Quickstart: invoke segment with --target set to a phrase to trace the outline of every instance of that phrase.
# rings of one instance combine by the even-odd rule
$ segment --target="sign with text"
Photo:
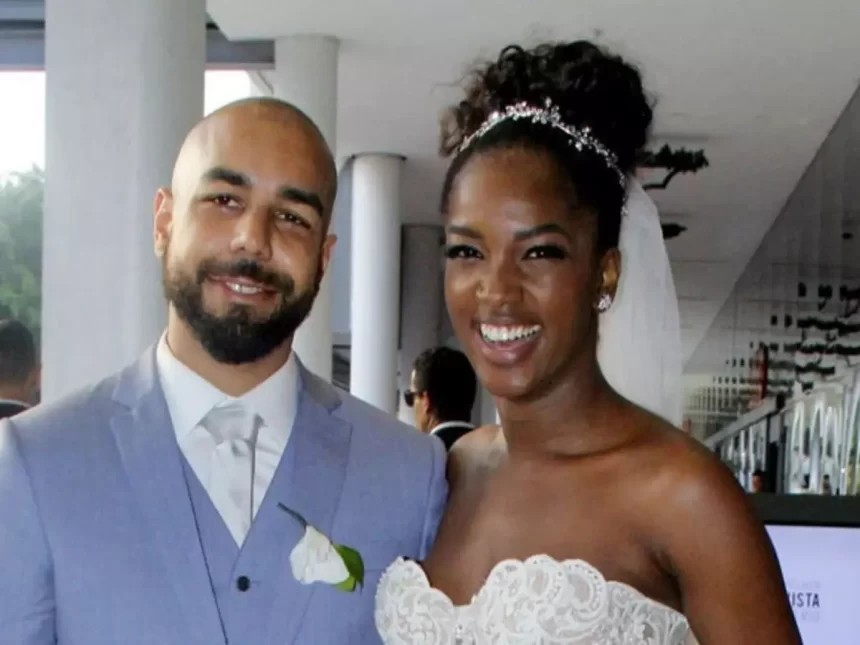
[[[790,601],[805,645],[826,645],[860,643],[860,614],[856,600],[860,597],[860,528],[769,525],[767,529],[776,550],[785,580]]]

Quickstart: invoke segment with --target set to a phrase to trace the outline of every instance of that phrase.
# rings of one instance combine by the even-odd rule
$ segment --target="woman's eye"
[[[526,254],[526,259],[550,259],[557,260],[566,258],[568,255],[564,249],[558,246],[552,245],[543,245],[541,246],[533,247],[528,250]]]
[[[466,245],[449,245],[445,247],[445,257],[450,260],[459,259],[477,259],[481,257],[481,255],[478,250],[473,247]]]

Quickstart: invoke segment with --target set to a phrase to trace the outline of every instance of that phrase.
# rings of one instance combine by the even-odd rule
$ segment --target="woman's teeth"
[[[491,343],[506,342],[510,342],[530,338],[539,332],[541,328],[539,325],[523,326],[501,326],[486,324],[481,324],[479,329],[484,340]]]

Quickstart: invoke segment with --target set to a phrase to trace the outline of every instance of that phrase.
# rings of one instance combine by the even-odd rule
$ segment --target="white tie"
[[[221,515],[237,544],[241,546],[250,528],[253,518],[253,487],[255,444],[260,417],[250,412],[238,401],[213,408],[201,423],[211,434],[216,444],[212,456],[209,491],[212,502]]]

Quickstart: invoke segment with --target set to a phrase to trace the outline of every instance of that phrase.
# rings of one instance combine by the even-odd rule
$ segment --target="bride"
[[[449,461],[450,499],[432,551],[423,563],[399,559],[384,573],[377,591],[376,624],[385,645],[678,645],[696,640],[703,645],[800,644],[777,561],[763,529],[732,477],[711,454],[664,420],[626,400],[610,387],[597,362],[598,321],[613,305],[622,266],[618,239],[629,177],[653,119],[637,70],[589,42],[504,49],[496,62],[476,71],[463,99],[443,121],[443,150],[453,155],[441,198],[446,227],[446,300],[453,325],[484,386],[494,395],[502,424],[468,433],[453,449]],[[629,356],[635,370],[648,369]]]

